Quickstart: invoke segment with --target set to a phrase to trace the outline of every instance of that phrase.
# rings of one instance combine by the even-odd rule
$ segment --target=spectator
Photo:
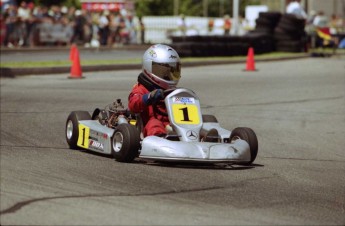
[[[76,8],[74,7],[70,7],[67,12],[67,16],[66,14],[68,20],[70,21],[74,21],[76,16],[75,17]]]
[[[5,18],[3,14],[0,14],[0,46],[2,46],[4,42],[6,34],[6,29]]]
[[[224,35],[228,35],[230,34],[231,26],[231,21],[229,15],[225,15],[224,18]]]
[[[92,32],[92,36],[91,45],[93,47],[98,47],[100,46],[99,37],[99,29],[98,25],[100,16],[99,13],[94,13],[92,14],[91,15]]]
[[[93,22],[91,14],[87,10],[83,9],[82,12],[82,14],[86,20],[86,23],[85,23],[83,28],[85,37],[84,36],[83,45],[84,43],[86,47],[88,47],[92,39],[93,35],[93,31],[92,24]]]
[[[178,27],[181,32],[183,36],[185,36],[187,31],[187,25],[185,20],[185,16],[182,14],[181,13],[180,18],[178,22]]]
[[[208,33],[211,34],[213,30],[214,26],[214,21],[211,17],[208,21]]]
[[[316,26],[318,28],[324,28],[328,27],[329,23],[329,21],[327,17],[325,16],[323,11],[319,11],[317,15],[314,19],[313,22],[314,26]]]
[[[14,30],[12,34],[13,45],[14,44],[16,46],[22,46],[24,45],[24,41],[26,37],[27,33],[26,32],[26,26],[24,22],[21,18],[22,17],[17,17],[15,22],[14,25]]]
[[[18,44],[21,46],[27,46],[28,44],[28,38],[31,31],[31,25],[29,21],[31,16],[31,11],[26,3],[27,2],[22,1],[18,9],[18,13],[17,15],[18,17],[16,25],[18,25],[16,27],[17,31],[16,32],[18,36],[19,40]]]
[[[14,30],[16,19],[17,21],[17,10],[16,6],[12,5],[7,5],[7,8],[5,8],[4,19],[5,20],[6,34],[4,40],[4,45],[8,47],[14,47],[14,43],[15,41],[13,37]]]
[[[127,42],[128,38],[128,33],[126,29],[126,25],[124,16],[120,13],[119,13],[117,17],[118,26],[118,30],[116,34],[115,41],[120,45],[121,45]]]
[[[60,20],[62,16],[61,10],[59,6],[53,5],[52,7],[51,5],[50,13],[49,11],[50,15],[55,23],[60,21]]]
[[[300,3],[300,0],[293,0],[287,5],[286,12],[292,14],[293,14],[300,18],[305,19],[307,19],[307,15]]]
[[[142,17],[139,17],[139,29],[140,33],[139,31],[140,35],[140,44],[145,44],[145,24],[143,22]]]
[[[126,29],[128,33],[128,39],[127,44],[131,43],[132,44],[136,43],[136,31],[134,22],[133,17],[130,13],[127,17],[127,20],[125,20]]]
[[[329,26],[330,26],[331,32],[331,34],[337,34],[342,32],[343,22],[342,18],[337,16],[336,14],[332,14]]]
[[[108,11],[104,11],[99,19],[99,23],[98,21],[99,26],[100,42],[101,45],[107,45],[108,38],[109,34],[109,20],[108,15],[109,17],[109,13]]]
[[[310,14],[307,19],[306,22],[305,30],[308,36],[309,42],[311,48],[315,48],[316,44],[316,29],[314,24],[314,20],[316,16],[316,13],[313,9],[312,11],[311,9]]]
[[[74,29],[72,30],[74,31],[73,34],[71,41],[71,43],[76,43],[79,41],[85,42],[85,37],[84,26],[85,26],[87,22],[85,17],[82,13],[81,10],[76,10],[75,13]]]
[[[120,36],[119,31],[119,22],[116,15],[113,13],[111,13],[108,18],[109,18],[109,34],[107,43],[109,46],[113,46],[114,43],[118,36]]]

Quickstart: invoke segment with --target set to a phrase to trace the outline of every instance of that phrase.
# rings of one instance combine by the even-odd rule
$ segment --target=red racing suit
[[[137,82],[133,87],[128,99],[128,107],[131,112],[135,113],[139,113],[142,119],[144,128],[143,127],[143,131],[144,137],[148,136],[155,135],[161,136],[166,134],[166,126],[169,125],[169,120],[167,116],[163,116],[154,111],[152,105],[146,105],[143,100],[143,95],[149,93],[149,90],[143,85]],[[164,104],[162,105],[158,104],[157,106],[161,112],[167,112]]]

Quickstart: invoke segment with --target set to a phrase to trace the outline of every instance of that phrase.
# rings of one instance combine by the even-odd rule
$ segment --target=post
[[[233,0],[233,23],[234,35],[238,35],[239,25],[239,0]]]
[[[208,17],[208,0],[203,0],[203,15],[204,17]]]
[[[286,4],[286,0],[280,0],[280,2],[281,8],[280,6],[281,10],[281,13],[285,13]]]
[[[179,0],[174,0],[174,15],[177,16],[179,12]]]

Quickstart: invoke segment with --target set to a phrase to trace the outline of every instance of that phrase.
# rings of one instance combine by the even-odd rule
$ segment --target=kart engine
[[[125,123],[129,123],[132,118],[133,118],[131,114],[127,108],[125,108],[121,100],[122,99],[116,99],[116,101],[111,104],[107,106],[106,110],[100,110],[99,114],[98,115],[98,119],[101,124],[106,126],[110,128],[114,128],[120,124]]]

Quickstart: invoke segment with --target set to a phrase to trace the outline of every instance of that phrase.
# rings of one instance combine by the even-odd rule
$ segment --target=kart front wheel
[[[140,135],[136,127],[130,124],[122,124],[118,125],[111,140],[111,148],[112,154],[115,159],[120,162],[131,162],[135,159],[134,158],[138,156],[139,152],[138,153],[140,146]]]
[[[91,120],[91,116],[90,116],[89,112],[85,111],[74,111],[70,113],[66,121],[66,125],[65,130],[66,134],[66,140],[68,144],[71,149],[77,149],[77,144],[79,133],[79,127],[78,129],[79,121],[82,120]]]
[[[255,133],[252,129],[244,127],[239,127],[232,130],[230,137],[230,142],[232,142],[238,139],[240,139],[244,140],[249,144],[250,148],[251,158],[249,162],[244,163],[244,165],[250,165],[255,159],[257,155],[258,151],[258,142],[257,137]]]

